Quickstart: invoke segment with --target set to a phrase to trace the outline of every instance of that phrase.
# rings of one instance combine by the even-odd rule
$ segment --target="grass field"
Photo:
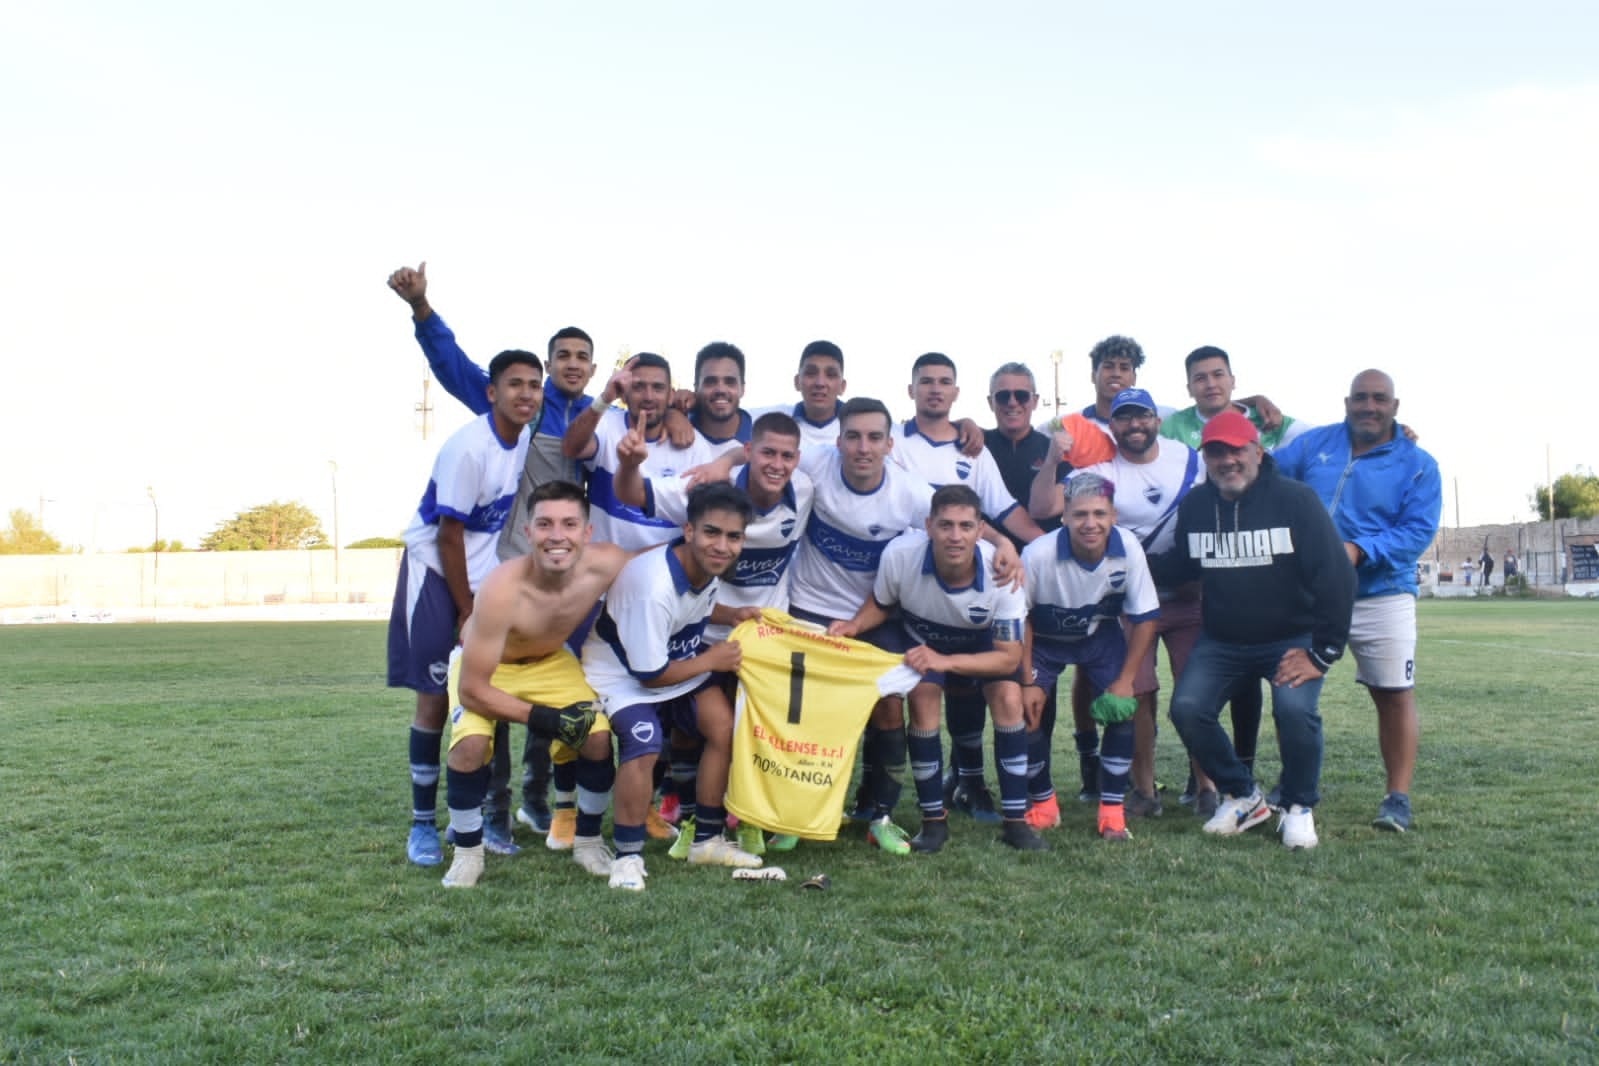
[[[724,872],[673,865],[651,844],[649,891],[619,894],[541,846],[491,863],[478,889],[450,893],[402,856],[409,799],[404,750],[410,695],[382,688],[383,627],[367,623],[40,627],[0,631],[4,715],[0,769],[7,814],[0,879],[0,1061],[60,1063],[455,1062],[1566,1062],[1599,1060],[1599,818],[1594,798],[1599,734],[1599,603],[1473,602],[1421,604],[1423,752],[1415,792],[1417,831],[1396,838],[1368,828],[1382,790],[1372,711],[1347,662],[1336,669],[1322,699],[1328,741],[1318,850],[1289,854],[1269,830],[1211,840],[1169,791],[1165,818],[1134,824],[1134,842],[1107,847],[1091,835],[1091,811],[1073,804],[1047,855],[1017,855],[966,819],[940,856],[892,860],[868,850],[857,830],[782,857],[789,884],[736,884]],[[1181,784],[1182,754],[1169,724],[1161,734],[1160,777]],[[825,870],[835,886],[825,894],[799,890],[800,877]],[[1065,751],[1058,783],[1073,782],[1076,758]]]

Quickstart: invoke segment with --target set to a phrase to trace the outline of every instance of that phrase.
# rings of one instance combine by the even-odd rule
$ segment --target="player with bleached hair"
[[[1115,487],[1108,479],[1093,473],[1081,473],[1065,482],[1063,525],[1030,544],[1022,553],[1029,607],[1024,705],[1030,725],[1040,720],[1045,692],[1051,690],[1067,665],[1075,665],[1080,676],[1086,676],[1093,694],[1092,715],[1104,728],[1099,764],[1097,831],[1103,840],[1127,840],[1124,805],[1134,750],[1135,679],[1140,665],[1153,648],[1160,601],[1139,540],[1132,532],[1116,525]]]

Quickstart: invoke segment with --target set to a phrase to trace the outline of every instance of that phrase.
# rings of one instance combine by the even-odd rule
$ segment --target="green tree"
[[[0,531],[0,554],[62,554],[66,550],[59,541],[45,530],[35,516],[26,510],[18,508],[10,512],[8,529]]]
[[[324,544],[327,539],[315,514],[302,503],[275,501],[239,512],[231,519],[222,523],[202,540],[200,550],[219,551],[276,550],[313,548]]]
[[[404,542],[401,538],[378,536],[361,539],[347,545],[346,549],[400,548],[404,546]]]
[[[1599,515],[1599,476],[1591,470],[1579,467],[1576,471],[1554,478],[1554,518],[1587,518]],[[1530,498],[1534,510],[1542,520],[1550,520],[1548,484],[1539,484]]]

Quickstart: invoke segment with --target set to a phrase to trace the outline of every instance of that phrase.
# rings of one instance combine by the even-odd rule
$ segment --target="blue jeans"
[[[1170,717],[1189,752],[1224,795],[1247,797],[1256,787],[1251,772],[1239,758],[1219,719],[1225,701],[1240,678],[1258,677],[1270,682],[1283,655],[1292,648],[1309,648],[1309,633],[1289,639],[1261,644],[1232,644],[1201,636],[1177,681],[1170,705]],[[1312,807],[1319,801],[1319,776],[1323,754],[1323,736],[1318,704],[1322,678],[1293,687],[1272,685],[1272,706],[1282,764],[1282,801],[1285,806],[1295,804]]]

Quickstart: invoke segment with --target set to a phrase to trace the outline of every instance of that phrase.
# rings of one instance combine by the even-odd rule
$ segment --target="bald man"
[[[1399,403],[1391,376],[1375,368],[1356,375],[1345,401],[1346,417],[1343,423],[1314,429],[1274,453],[1282,473],[1311,485],[1328,509],[1357,574],[1358,586],[1348,645],[1357,665],[1357,680],[1368,687],[1378,715],[1379,743],[1385,766],[1387,792],[1373,826],[1386,831],[1405,832],[1411,828],[1410,794],[1420,733],[1415,698],[1417,562],[1438,531],[1441,511],[1441,477],[1435,460],[1411,440],[1396,420]]]

